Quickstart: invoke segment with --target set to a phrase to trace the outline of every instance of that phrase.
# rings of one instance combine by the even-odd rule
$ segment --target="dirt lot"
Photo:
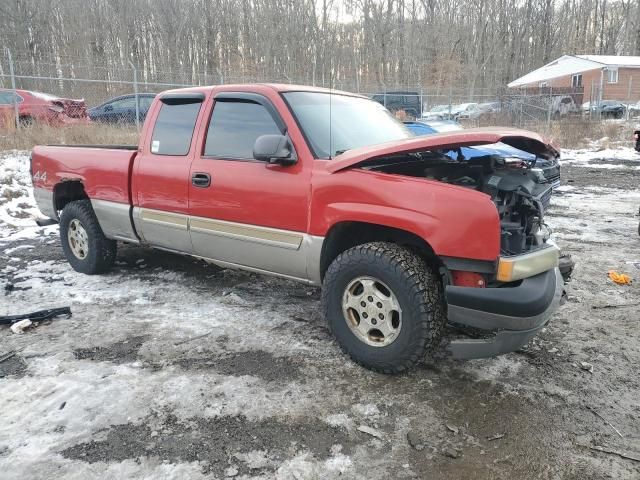
[[[636,213],[640,204],[640,159],[629,149],[612,150],[564,152],[563,185],[548,216],[557,243],[572,254],[578,265],[566,303],[543,334],[522,351],[490,360],[430,362],[411,374],[393,377],[375,374],[353,365],[338,349],[319,314],[319,290],[281,280],[208,266],[198,261],[137,247],[121,246],[116,268],[106,276],[90,277],[73,272],[63,258],[55,227],[33,227],[35,211],[29,187],[25,153],[0,153],[0,279],[5,290],[0,293],[0,315],[70,305],[74,316],[44,323],[20,336],[0,326],[0,356],[14,350],[16,355],[0,363],[0,475],[3,479],[170,478],[309,478],[558,479],[640,479],[640,463],[596,448],[640,458],[640,298],[637,284],[617,287],[606,276],[612,268],[640,278],[640,241]]]

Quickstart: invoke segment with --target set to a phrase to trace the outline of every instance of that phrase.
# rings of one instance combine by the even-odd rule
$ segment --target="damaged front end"
[[[544,222],[544,211],[551,201],[552,187],[547,183],[525,162],[511,162],[507,159],[491,156],[481,157],[462,161],[454,160],[444,153],[434,152],[418,152],[391,156],[363,168],[380,172],[425,178],[468,188],[483,192],[490,196],[496,206],[501,221],[501,255],[517,255],[531,250],[544,244],[551,234]]]
[[[557,159],[560,153],[536,133],[513,129],[482,128],[464,130],[352,150],[336,158],[329,167],[330,173],[355,166],[379,172],[430,179],[480,191],[490,196],[496,206],[501,221],[501,256],[519,255],[543,246],[551,234],[544,222],[544,212],[549,205],[552,194],[552,186],[535,164],[518,159],[504,158],[492,155],[467,159],[462,156],[461,148],[501,142],[545,160]]]
[[[490,357],[519,349],[538,333],[554,314],[564,297],[564,282],[559,268],[559,250],[549,240],[550,232],[544,221],[545,210],[549,205],[553,188],[532,163],[489,155],[468,159],[462,158],[461,147],[490,143],[503,142],[546,159],[557,159],[558,152],[532,132],[475,129],[458,135],[434,135],[425,140],[414,140],[369,151],[361,150],[337,159],[339,163],[332,166],[334,171],[354,165],[364,169],[383,173],[428,179],[478,191],[488,195],[495,205],[500,221],[500,252],[491,274],[485,271],[483,279],[472,284],[456,281],[456,276],[445,280],[448,323],[454,333],[448,344],[448,351],[454,358],[473,358]],[[470,275],[479,275],[470,270]]]

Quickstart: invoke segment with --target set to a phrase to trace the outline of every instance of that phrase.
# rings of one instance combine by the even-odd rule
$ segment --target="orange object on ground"
[[[622,285],[627,285],[632,283],[632,280],[630,276],[626,274],[616,272],[612,270],[608,272],[608,275],[611,280],[617,284]]]

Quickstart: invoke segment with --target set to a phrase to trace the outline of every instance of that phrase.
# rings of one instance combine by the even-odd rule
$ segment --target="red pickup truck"
[[[543,199],[551,193],[527,166],[491,156],[459,161],[443,153],[464,147],[502,142],[545,158],[555,158],[559,153],[535,133],[510,129],[474,129],[416,138],[379,104],[358,95],[309,87],[261,84],[202,87],[169,91],[157,96],[147,116],[139,146],[37,146],[33,151],[31,165],[35,196],[42,213],[60,223],[62,248],[73,269],[90,275],[106,271],[114,262],[117,241],[140,244],[202,258],[218,265],[274,275],[322,286],[322,306],[326,319],[340,346],[359,364],[379,372],[394,373],[412,368],[426,355],[445,348],[456,358],[487,357],[518,349],[544,327],[559,306],[565,288],[558,269],[558,249],[547,241],[548,233],[543,220]]]

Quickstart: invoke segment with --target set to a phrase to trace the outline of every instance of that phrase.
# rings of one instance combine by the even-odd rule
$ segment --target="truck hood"
[[[327,164],[327,172],[334,173],[346,169],[362,166],[365,162],[388,156],[424,151],[443,150],[449,150],[464,147],[502,143],[545,159],[557,158],[560,154],[553,146],[536,133],[524,130],[515,129],[490,127],[484,128],[469,129],[407,139],[352,149],[336,157]]]

